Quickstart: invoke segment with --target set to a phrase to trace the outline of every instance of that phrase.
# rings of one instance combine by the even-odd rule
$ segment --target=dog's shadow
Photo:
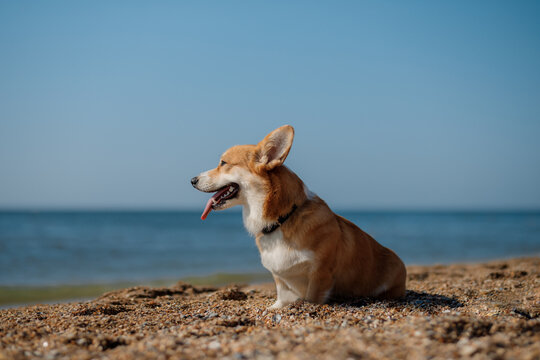
[[[415,308],[423,310],[430,313],[439,311],[441,308],[452,309],[462,308],[464,304],[454,297],[450,297],[438,294],[434,294],[423,292],[419,292],[411,290],[407,290],[405,295],[401,298],[393,300],[383,300],[371,298],[339,299],[331,299],[330,304],[340,306],[349,306],[362,308],[374,305],[382,305],[388,307],[407,307],[411,306]]]

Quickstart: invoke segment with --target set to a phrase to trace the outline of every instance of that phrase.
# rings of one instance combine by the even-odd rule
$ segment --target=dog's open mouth
[[[228,200],[234,198],[238,194],[239,188],[238,184],[234,183],[230,183],[216,192],[208,201],[204,210],[201,216],[201,220],[205,220],[208,215],[213,208],[215,210],[222,206]]]

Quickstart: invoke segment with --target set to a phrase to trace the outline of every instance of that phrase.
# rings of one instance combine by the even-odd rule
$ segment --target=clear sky
[[[195,191],[188,182],[192,176],[217,165],[220,153],[233,144],[256,143],[268,132],[285,123],[296,128],[296,138],[287,163],[317,193],[335,208],[388,209],[477,209],[540,208],[540,1],[211,1],[1,1],[0,6],[0,207],[37,208],[203,208],[208,195]]]

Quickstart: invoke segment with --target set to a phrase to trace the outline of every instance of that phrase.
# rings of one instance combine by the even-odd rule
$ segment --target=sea
[[[200,220],[200,211],[1,211],[0,216],[0,286],[44,286],[119,283],[140,283],[156,281],[172,281],[184,278],[211,276],[217,274],[262,274],[267,271],[262,267],[259,254],[254,241],[244,229],[240,211],[212,212],[206,221]],[[339,214],[351,220],[382,244],[392,249],[408,264],[427,264],[481,261],[521,256],[532,256],[540,254],[540,211],[494,212],[456,211],[449,212],[371,211],[338,211]]]

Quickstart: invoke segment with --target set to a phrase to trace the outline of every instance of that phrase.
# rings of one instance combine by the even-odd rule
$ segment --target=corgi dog
[[[405,292],[406,269],[400,258],[391,250],[381,245],[353,223],[334,213],[324,201],[306,187],[300,178],[283,164],[292,146],[294,135],[293,126],[285,125],[271,132],[256,145],[239,145],[229,148],[221,157],[217,168],[204,172],[190,180],[192,184],[199,191],[214,193],[208,201],[201,217],[204,221],[212,210],[222,210],[238,205],[243,206],[243,222],[248,232],[255,237],[263,266],[273,274],[277,292],[277,300],[270,308],[280,308],[301,299],[316,303],[324,303],[330,298],[371,297],[391,299],[403,296]]]

